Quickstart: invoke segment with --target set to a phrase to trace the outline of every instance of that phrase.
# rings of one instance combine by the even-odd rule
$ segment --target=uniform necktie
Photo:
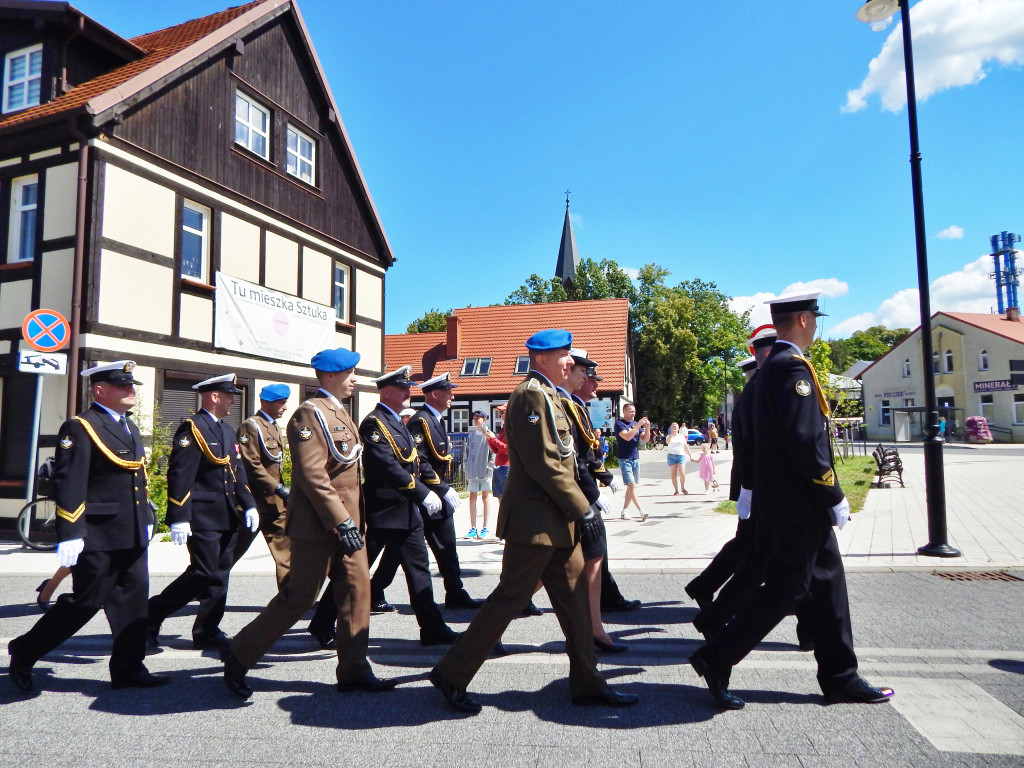
[[[128,426],[127,420],[125,416],[121,415],[119,419],[119,423],[129,436],[131,436],[131,432]]]

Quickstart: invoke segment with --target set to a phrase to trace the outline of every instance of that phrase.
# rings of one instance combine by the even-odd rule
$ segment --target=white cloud
[[[640,274],[640,270],[635,268],[625,267],[621,267],[622,271],[634,281],[638,279]]]
[[[920,102],[945,89],[975,84],[986,76],[986,66],[994,62],[1004,66],[1024,64],[1024,16],[1020,0],[921,0],[911,8],[916,95]],[[870,96],[877,93],[885,110],[898,113],[906,103],[906,88],[902,40],[902,24],[897,24],[887,37],[879,54],[868,64],[868,73],[859,87],[848,92],[843,112],[855,112],[865,107]]]
[[[932,282],[930,291],[931,309],[933,313],[938,311],[984,313],[990,312],[996,304],[994,281],[988,277],[992,267],[991,255],[984,255],[955,272],[941,276]],[[846,319],[827,329],[826,335],[831,338],[842,338],[850,336],[853,332],[877,325],[893,328],[901,327],[916,328],[920,323],[919,293],[916,288],[907,288],[899,291],[881,303],[876,311],[862,313]]]
[[[944,229],[937,234],[938,239],[962,239],[964,235],[964,228],[955,225],[951,225]]]
[[[778,293],[762,292],[753,295],[735,297],[729,301],[729,308],[738,314],[751,310],[750,323],[754,328],[771,322],[769,307],[765,302],[781,296],[819,291],[822,296],[836,298],[849,293],[849,284],[835,278],[821,278],[809,281],[792,283]]]
[[[583,217],[579,214],[570,212],[570,221],[574,228],[584,228],[584,222]]]

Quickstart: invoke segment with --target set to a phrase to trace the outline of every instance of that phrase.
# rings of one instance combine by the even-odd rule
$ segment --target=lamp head
[[[863,22],[872,24],[872,28],[876,30],[885,28],[888,24],[891,17],[901,10],[899,0],[869,0],[857,11],[857,19]]]

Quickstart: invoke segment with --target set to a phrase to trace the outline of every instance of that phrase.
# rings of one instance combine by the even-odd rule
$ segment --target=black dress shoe
[[[605,687],[593,694],[577,696],[572,696],[572,704],[579,706],[589,706],[594,705],[618,707],[624,707],[634,705],[640,700],[636,694],[619,692],[606,685]]]
[[[245,677],[248,670],[231,651],[229,644],[224,644],[221,648],[220,659],[225,664],[224,675],[225,685],[234,695],[243,700],[249,699],[253,692],[247,683]]]
[[[526,607],[520,612],[520,615],[524,617],[531,617],[543,615],[544,611],[540,608],[530,601]]]
[[[443,629],[438,631],[427,633],[421,631],[420,636],[420,640],[421,646],[450,645],[454,643],[458,638],[460,634],[445,626]]]
[[[42,599],[41,594],[46,587],[50,580],[51,579],[46,579],[38,586],[36,590],[38,594],[36,601],[41,612],[45,613],[48,609],[51,601]]]
[[[799,641],[799,650],[803,652],[812,652],[815,648],[815,644],[813,640],[806,640],[802,641]]]
[[[335,627],[332,625],[328,627],[321,627],[310,624],[307,630],[309,633],[317,642],[324,651],[336,648],[335,635]]]
[[[382,614],[396,611],[396,608],[392,605],[388,603],[383,599],[371,602],[371,614]]]
[[[890,700],[894,693],[892,688],[877,688],[872,686],[859,676],[854,680],[839,690],[825,694],[828,703],[881,703]]]
[[[617,642],[613,640],[611,643],[606,643],[595,637],[594,640],[595,649],[604,653],[619,653],[627,651],[630,647],[626,644]]]
[[[642,604],[640,600],[627,600],[623,598],[606,604],[602,604],[601,612],[622,612],[635,610],[639,608]]]
[[[396,685],[396,681],[389,679],[384,679],[378,678],[372,671],[363,677],[345,682],[338,682],[337,689],[340,692],[383,692],[393,689]]]
[[[689,662],[700,677],[704,678],[709,690],[716,701],[726,709],[735,710],[741,709],[745,706],[745,702],[728,691],[729,673],[723,674],[714,669],[706,659],[702,648],[690,656]]]
[[[451,707],[458,711],[475,714],[480,712],[482,708],[481,704],[470,696],[464,689],[457,688],[452,684],[439,675],[436,669],[432,669],[429,675],[429,679],[432,685],[440,690]]]
[[[447,595],[445,601],[445,607],[456,609],[477,609],[484,603],[483,599],[472,598],[465,590],[458,593]]]
[[[147,628],[146,641],[147,650],[152,650],[159,649],[161,645],[159,638],[160,626]]]
[[[686,585],[685,591],[688,596],[695,601],[700,611],[707,611],[710,607],[713,601],[713,596],[707,595],[691,589],[690,585]]]
[[[159,675],[153,674],[143,668],[133,675],[126,677],[112,680],[111,685],[112,689],[121,689],[133,687],[140,688],[150,688],[162,686],[171,682],[171,678],[165,675]]]
[[[21,659],[14,647],[15,640],[12,640],[8,646],[8,651],[10,659],[8,675],[12,683],[21,691],[27,693],[33,691],[32,666]]]
[[[223,631],[219,631],[211,636],[193,636],[192,646],[196,650],[219,649],[224,645],[230,641],[228,637]]]

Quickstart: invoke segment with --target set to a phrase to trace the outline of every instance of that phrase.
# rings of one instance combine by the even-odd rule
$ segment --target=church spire
[[[569,190],[566,190],[566,209],[560,246],[557,260],[555,276],[560,279],[568,291],[572,290],[575,282],[577,269],[580,264],[569,211]]]

